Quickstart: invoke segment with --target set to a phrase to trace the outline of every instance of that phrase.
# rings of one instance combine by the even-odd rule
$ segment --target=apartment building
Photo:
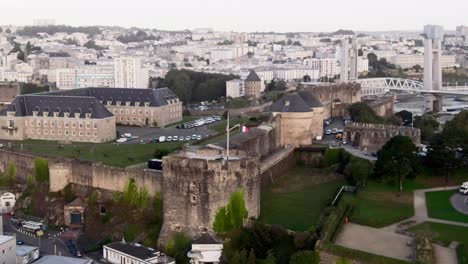
[[[394,64],[403,68],[410,68],[416,65],[424,66],[424,55],[414,54],[398,54],[400,55],[395,56],[390,59],[390,62]],[[442,68],[448,68],[460,65],[456,63],[456,56],[454,55],[441,55],[441,64]]]
[[[310,58],[308,59],[304,59],[303,64],[314,69],[318,69],[319,71],[319,77],[332,77],[338,74],[339,72],[338,64],[336,59],[329,58],[323,59],[314,58]]]
[[[244,96],[245,94],[244,80],[240,79],[236,79],[234,80],[226,81],[226,97],[228,97],[235,98]]]
[[[138,88],[144,88],[148,87],[149,79],[149,74],[148,69],[143,67],[142,63],[142,59],[139,57],[119,57],[114,59],[114,71],[115,87]]]
[[[97,87],[95,88],[86,88],[51,92],[46,94],[51,95],[61,96],[65,98],[70,96],[81,97],[90,97],[96,99],[114,115],[116,123],[124,125],[146,126],[163,127],[182,120],[182,103],[176,95],[168,88],[148,89],[122,88],[103,88]]]
[[[5,109],[0,114],[0,139],[11,140],[22,140],[29,139],[52,140],[78,142],[91,142],[98,143],[113,140],[116,136],[115,116],[96,99],[92,97],[83,97],[75,96],[65,97],[49,95],[27,95],[23,96],[17,96],[13,102]]]
[[[137,243],[115,242],[103,246],[103,258],[106,262],[116,264],[129,264],[133,263],[144,264],[174,264],[176,263],[174,259],[160,252]]]

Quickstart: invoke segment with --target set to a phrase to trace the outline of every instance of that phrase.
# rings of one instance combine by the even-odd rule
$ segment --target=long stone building
[[[109,141],[116,138],[116,124],[129,125],[163,127],[171,123],[177,122],[182,119],[182,104],[174,93],[167,88],[153,89],[100,88],[99,88],[85,88],[72,90],[59,91],[23,96],[17,96],[10,105],[0,112],[0,139],[9,140],[18,140],[33,139],[97,143]]]

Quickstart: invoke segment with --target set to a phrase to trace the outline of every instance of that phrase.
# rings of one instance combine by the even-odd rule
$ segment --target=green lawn
[[[447,220],[468,223],[468,216],[454,209],[451,204],[450,201],[451,196],[456,193],[456,190],[451,190],[447,191],[443,191],[431,192],[426,193],[426,203],[429,217],[434,218]]]
[[[463,227],[443,224],[437,223],[425,222],[415,226],[408,229],[408,231],[412,232],[419,235],[426,236],[430,237],[433,241],[438,241],[446,246],[452,241],[457,241],[463,245],[457,251],[459,262],[460,264],[464,264],[468,263],[468,227]]]
[[[334,173],[324,170],[316,169],[304,166],[297,166],[286,174],[277,179],[277,181],[270,186],[264,189],[261,194],[261,214],[259,219],[265,223],[281,225],[286,228],[294,230],[303,231],[308,229],[315,224],[319,217],[322,210],[332,198],[339,187],[346,183],[342,179],[325,182],[328,176]]]
[[[145,162],[152,157],[156,149],[166,150],[171,152],[181,147],[186,142],[172,142],[149,144],[120,144],[118,145],[114,143],[92,144],[84,143],[69,145],[64,145],[64,149],[59,149],[58,143],[50,141],[35,141],[31,142],[27,141],[28,145],[23,146],[23,150],[38,153],[44,153],[52,156],[74,158],[95,161],[100,161],[108,165],[120,167],[125,167]]]
[[[351,221],[359,224],[366,225],[378,228],[382,227],[401,221],[414,215],[413,198],[412,190],[422,187],[411,180],[406,180],[403,193],[398,192],[397,186],[384,183],[369,182],[365,190],[358,193],[354,198],[354,202],[355,206],[350,217]]]

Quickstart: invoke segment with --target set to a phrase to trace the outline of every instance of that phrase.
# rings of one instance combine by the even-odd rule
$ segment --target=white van
[[[468,193],[468,182],[464,182],[460,187],[459,189],[459,193],[464,194],[462,195],[467,195]]]
[[[166,137],[164,136],[160,136],[158,140],[160,142],[165,142],[166,141]]]

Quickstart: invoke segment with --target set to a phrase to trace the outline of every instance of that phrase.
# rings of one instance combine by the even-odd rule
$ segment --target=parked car
[[[202,139],[201,135],[198,135],[197,138],[197,140],[201,140]]]
[[[462,182],[464,183],[460,186],[459,190],[459,194],[460,193],[464,195],[467,195],[468,193],[468,182]]]
[[[166,139],[166,141],[171,142],[172,140],[172,136],[168,136]]]
[[[327,129],[325,133],[327,135],[331,135],[331,133],[332,133],[330,129]]]
[[[166,137],[164,136],[160,136],[158,140],[160,142],[165,142],[166,141]]]
[[[338,129],[337,128],[333,128],[331,131],[331,134],[337,134],[338,133]]]
[[[191,136],[192,141],[193,140],[196,140],[197,138],[197,134],[196,136],[195,134]]]
[[[190,136],[186,136],[185,139],[185,141],[190,141],[191,139],[191,137]]]
[[[172,139],[172,141],[175,141],[173,142],[178,141],[178,136],[173,136]]]
[[[120,138],[116,140],[116,142],[121,143],[127,142],[129,140],[125,137],[121,138]]]

